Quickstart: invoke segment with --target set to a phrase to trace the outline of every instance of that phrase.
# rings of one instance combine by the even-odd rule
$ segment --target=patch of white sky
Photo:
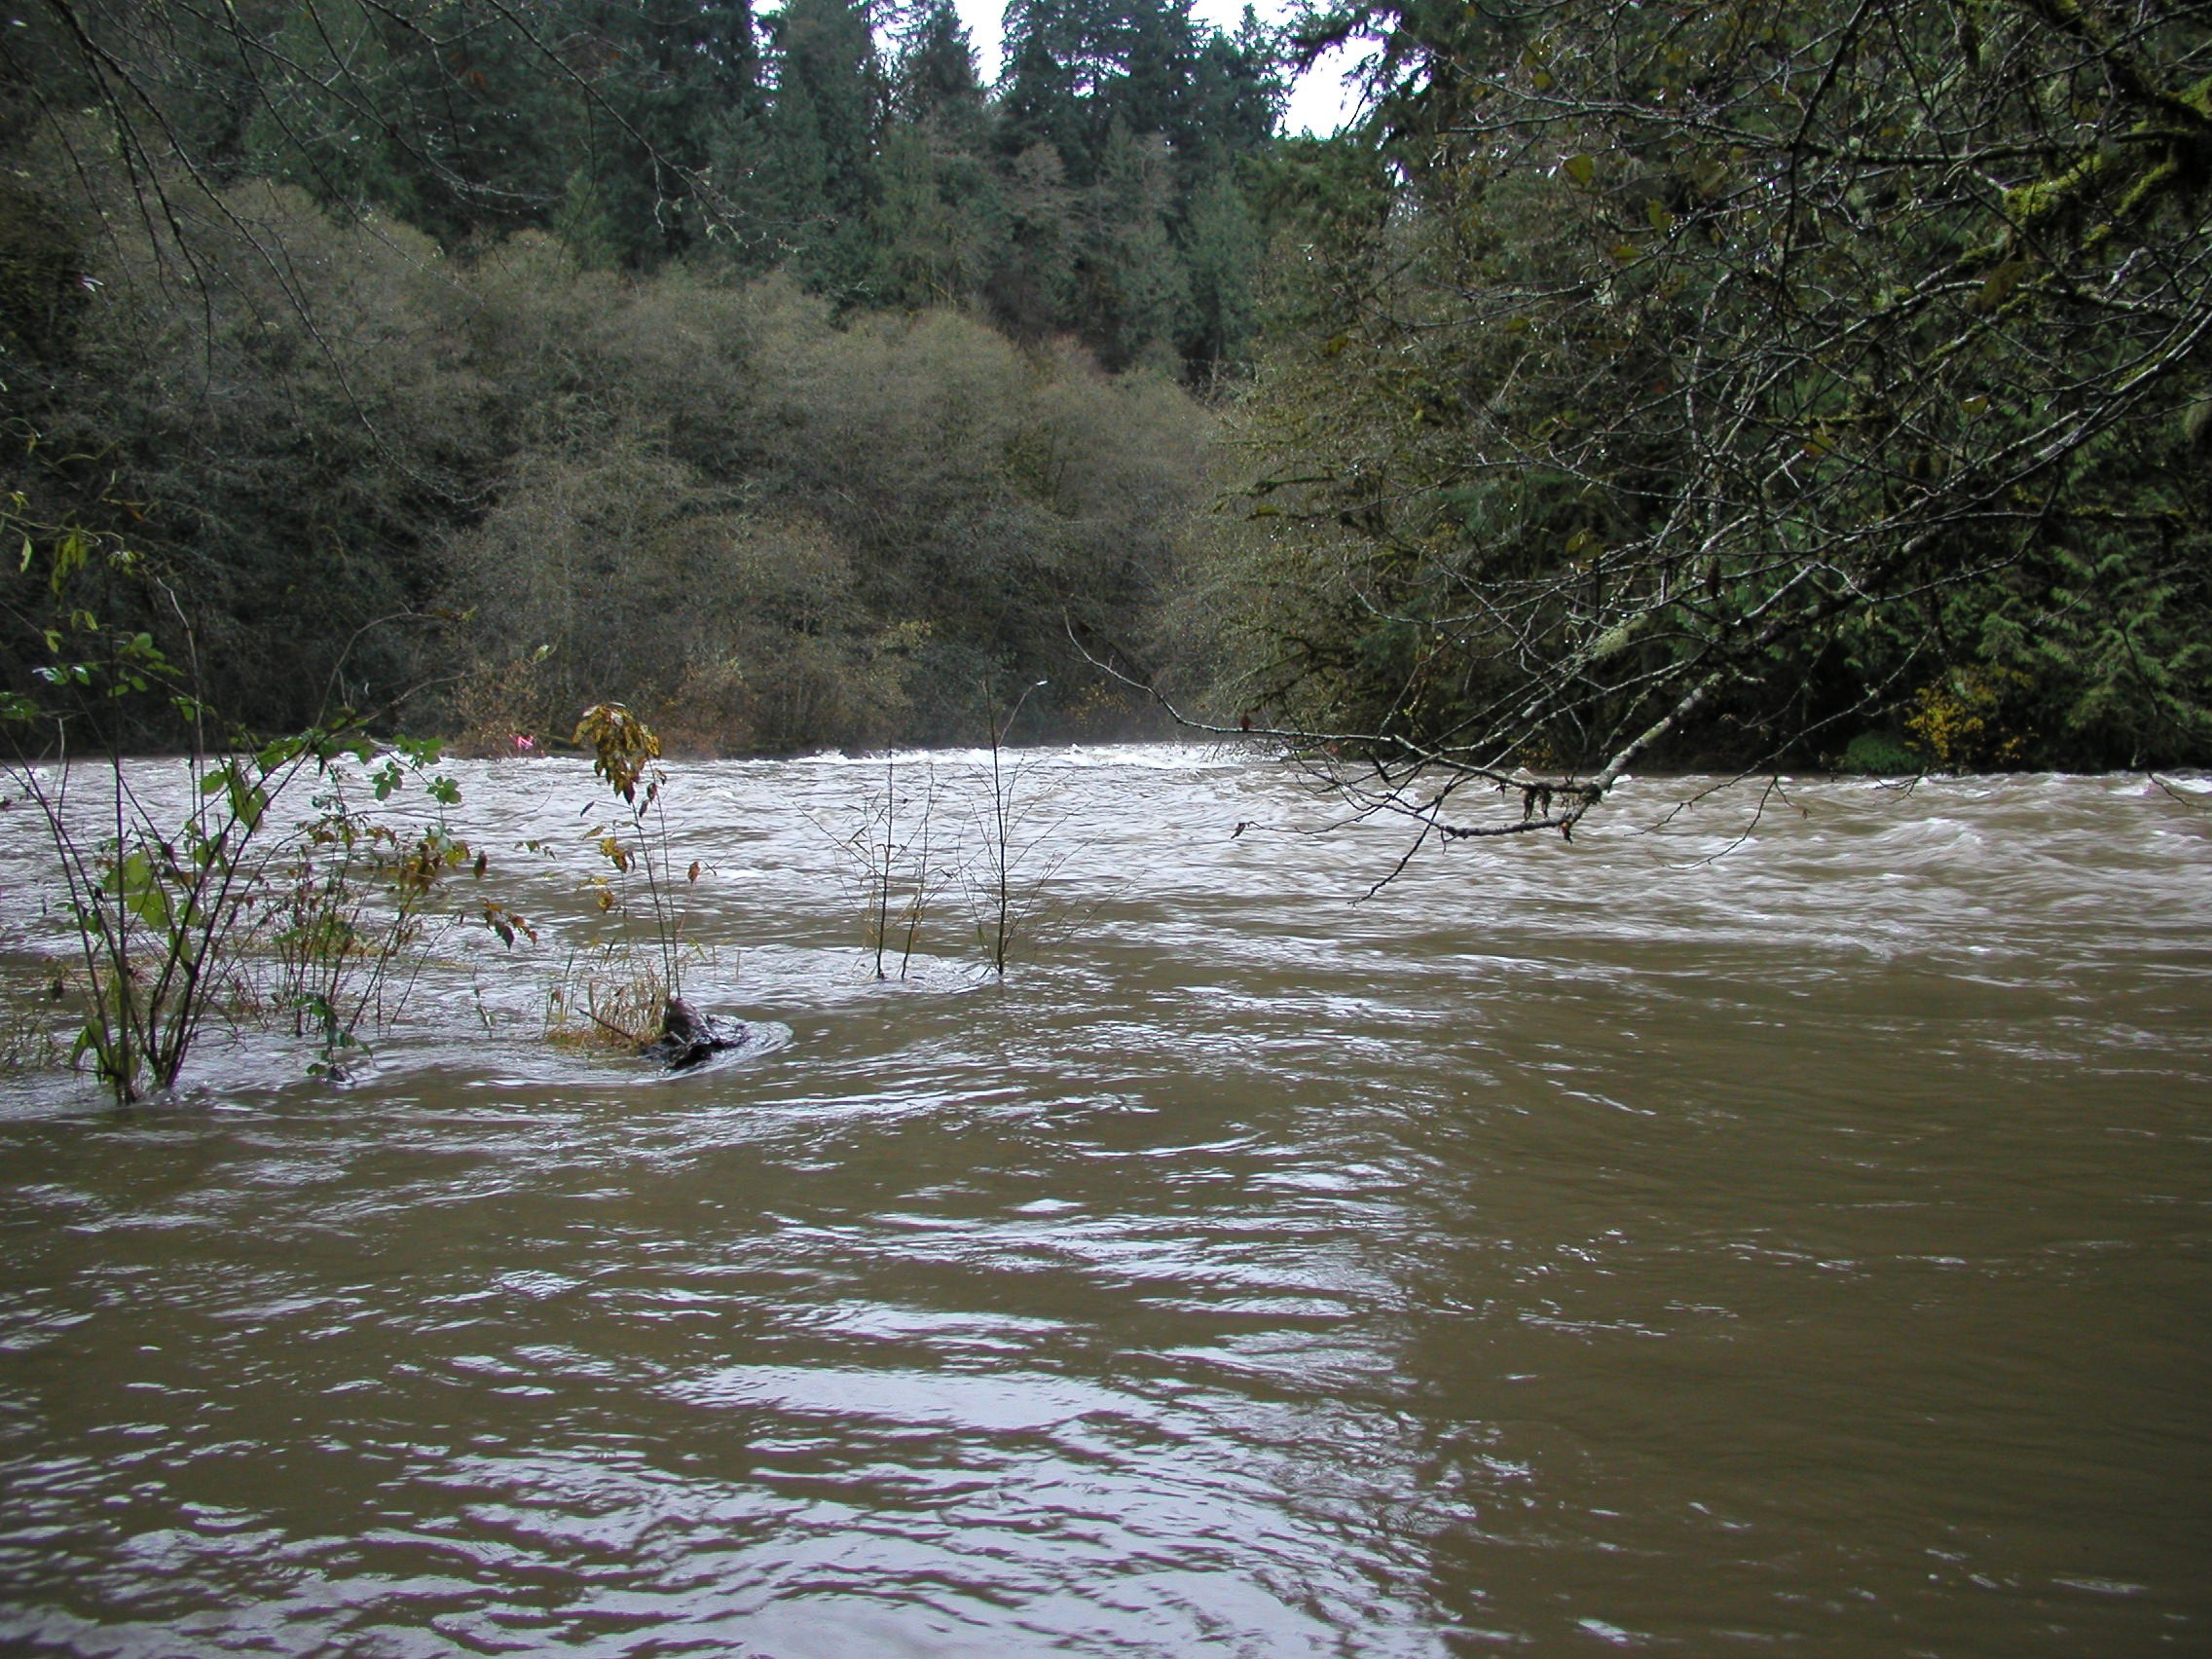
[[[1284,132],[1327,135],[1336,132],[1358,112],[1357,90],[1346,83],[1346,76],[1357,67],[1357,57],[1338,53],[1298,78],[1291,90],[1283,124]],[[956,0],[957,11],[967,28],[985,83],[996,81],[1002,69],[1002,19],[1006,0]],[[1239,24],[1246,0],[1197,0],[1192,15],[1201,28],[1212,26],[1234,33]],[[1289,7],[1255,0],[1255,9],[1266,21],[1278,21]]]

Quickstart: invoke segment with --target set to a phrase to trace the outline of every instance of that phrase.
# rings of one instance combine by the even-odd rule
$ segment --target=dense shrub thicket
[[[1377,102],[1364,129],[1332,141],[1278,140],[1275,45],[1261,26],[1203,31],[1176,0],[1014,0],[1003,74],[987,88],[947,0],[878,14],[846,0],[656,6],[655,0],[180,6],[42,0],[0,31],[0,521],[20,554],[0,576],[0,688],[143,630],[232,717],[265,731],[425,683],[418,714],[488,743],[556,733],[580,703],[622,698],[691,746],[752,750],[972,736],[1008,687],[1047,679],[1036,730],[1128,730],[1137,711],[1086,658],[1116,660],[1216,709],[1392,762],[1382,799],[1445,826],[1438,790],[1493,783],[1529,809],[1480,832],[1567,828],[1631,764],[2164,765],[2212,750],[2212,33],[2200,12],[2115,0],[1646,7],[1539,0],[1452,10],[1382,2],[1308,13],[1306,47],[1364,40]],[[95,721],[159,742],[166,716],[105,707]]]
[[[585,702],[622,698],[687,747],[726,751],[973,738],[1014,681],[1052,680],[1031,705],[1040,729],[1125,730],[1127,714],[1070,644],[1134,652],[1185,519],[1199,504],[1210,415],[1163,375],[1109,375],[1073,340],[1019,347],[982,320],[946,311],[845,315],[785,276],[593,271],[548,234],[524,230],[462,260],[384,218],[340,222],[292,188],[251,181],[223,194],[184,243],[129,212],[128,188],[76,222],[81,276],[57,321],[15,356],[21,523],[71,528],[90,557],[61,584],[47,560],[14,561],[4,574],[17,685],[49,654],[40,631],[80,612],[150,631],[198,668],[210,703],[256,730],[294,728],[331,701],[365,708],[399,686],[430,686],[412,714],[485,742],[563,733]],[[157,711],[135,710],[140,741],[164,741]],[[128,571],[107,561],[124,548],[143,557]]]
[[[743,0],[682,8],[574,0],[519,10],[448,0],[202,8],[29,5],[0,34],[0,389],[9,544],[0,678],[18,691],[45,666],[147,630],[228,718],[266,732],[426,684],[411,714],[489,739],[561,731],[583,702],[626,699],[681,742],[726,750],[975,736],[1014,682],[1053,681],[1028,707],[1036,729],[1120,730],[1127,714],[1071,644],[1136,652],[1179,526],[1198,503],[1210,419],[1184,389],[1234,379],[1250,335],[1258,247],[1246,175],[1272,129],[1277,91],[1266,34],[1201,30],[1178,5],[1027,0],[1011,15],[1008,71],[989,92],[946,0],[877,19],[849,0],[795,0],[763,19]],[[98,711],[140,743],[173,739],[173,717],[143,699]]]

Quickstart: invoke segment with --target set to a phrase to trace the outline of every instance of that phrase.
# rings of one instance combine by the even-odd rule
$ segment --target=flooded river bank
[[[677,1077],[544,1039],[548,991],[608,925],[585,894],[592,780],[575,761],[462,765],[456,828],[494,854],[489,887],[539,929],[511,951],[479,926],[447,936],[373,1061],[344,1086],[305,1076],[300,1046],[249,1027],[211,1033],[180,1097],[125,1114],[55,1072],[0,1076],[0,1649],[32,1654],[1402,1655],[1649,1651],[2015,1657],[2212,1652],[2212,793],[2123,778],[1804,783],[1751,823],[1756,791],[1727,791],[1663,823],[1678,783],[1637,783],[1565,845],[1479,843],[1426,853],[1379,897],[1352,903],[1398,851],[1390,830],[1299,834],[1325,816],[1275,769],[1230,755],[1140,748],[1025,756],[1016,887],[1033,907],[1003,984],[980,970],[971,903],[949,882],[933,901],[907,977],[876,980],[849,838],[885,784],[881,766],[831,758],[676,768],[669,867],[686,868],[691,999],[762,1034],[748,1051]],[[54,948],[31,813],[0,818],[0,949]],[[932,763],[941,848],[972,836],[984,756]]]

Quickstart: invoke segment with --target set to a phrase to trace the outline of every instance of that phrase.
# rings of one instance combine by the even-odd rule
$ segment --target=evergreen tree
[[[1191,93],[1198,47],[1191,17],[1191,0],[1131,0],[1116,18],[1113,57],[1117,71],[1098,88],[1099,115],[1109,127],[1117,121],[1135,133],[1164,135],[1173,145],[1184,146],[1195,136]]]
[[[998,176],[999,192],[1005,215],[1005,236],[986,289],[993,319],[1017,339],[1031,342],[1074,325],[1077,195],[1069,186],[1062,159],[1055,147],[1040,141],[1010,160]]]
[[[891,106],[898,118],[919,125],[936,124],[963,141],[980,141],[987,113],[986,98],[970,34],[951,0],[927,0],[903,37],[891,93]]]
[[[977,305],[1002,247],[1005,230],[1001,192],[987,158],[989,111],[968,36],[949,0],[931,0],[909,27],[892,81],[891,103],[894,114],[875,163],[870,226],[871,296],[876,302],[905,307]]]
[[[1191,203],[1184,238],[1183,260],[1188,274],[1189,301],[1181,343],[1184,356],[1194,368],[1211,370],[1242,360],[1253,334],[1262,245],[1257,221],[1232,172],[1226,167],[1213,171],[1199,187]]]
[[[827,208],[840,215],[853,212],[865,203],[867,167],[883,113],[885,91],[865,6],[850,0],[791,0],[775,20],[776,75],[770,126],[787,117],[809,122],[822,149]]]
[[[1240,355],[1249,328],[1255,234],[1229,205],[1238,160],[1270,143],[1280,100],[1273,41],[1249,9],[1235,38],[1215,31],[1200,41],[1186,0],[1013,0],[1006,15],[1009,69],[999,96],[1001,154],[1032,157],[1037,146],[1049,146],[1082,202],[1068,204],[1085,225],[1059,325],[1071,326],[1112,365],[1160,358],[1177,342],[1195,365]],[[1028,274],[993,284],[1003,320],[1023,333],[1040,326],[1031,312],[1045,287]],[[1032,158],[1028,175],[1033,188],[1040,176]],[[1018,295],[1022,315],[1005,304]]]
[[[869,225],[871,301],[908,309],[935,306],[969,308],[980,305],[992,269],[1002,256],[1007,231],[998,181],[983,157],[952,146],[938,124],[899,122],[888,130],[877,162]]]
[[[571,195],[580,181],[588,188],[617,255],[626,264],[647,264],[695,244],[705,233],[715,132],[725,113],[748,109],[756,92],[757,52],[750,0],[719,0],[697,5],[685,0],[593,0],[579,18],[574,49],[610,66],[589,78],[591,95],[584,100],[578,173],[571,178]]]
[[[581,79],[591,55],[548,27],[554,18],[533,18],[474,0],[433,0],[417,15],[381,14],[378,27],[387,73],[373,90],[378,103],[395,104],[400,118],[384,122],[379,130],[380,165],[371,184],[380,204],[448,243],[528,223],[544,223],[566,197],[574,166],[585,101]]]
[[[1104,129],[1095,123],[1094,97],[1114,67],[1102,32],[1099,0],[1011,0],[1004,17],[1005,74],[998,90],[1002,152],[1015,157],[1042,143],[1057,153],[1065,176],[1081,186],[1094,177],[1095,145]]]
[[[1173,203],[1172,172],[1165,139],[1156,134],[1139,137],[1119,122],[1110,130],[1098,185],[1090,193],[1080,277],[1086,336],[1096,343],[1107,367],[1118,369],[1140,363],[1166,364],[1174,361],[1174,344],[1183,330],[1190,292],[1189,278],[1166,223]]]
[[[792,261],[811,286],[851,296],[862,290],[868,261],[865,219],[886,91],[865,9],[849,0],[792,0],[770,23],[775,81],[761,125],[759,150],[745,196],[749,226],[775,262]]]
[[[1256,157],[1266,152],[1273,140],[1285,97],[1275,38],[1247,5],[1235,35],[1214,30],[1195,57],[1184,95],[1189,108],[1185,153],[1188,177],[1213,171],[1225,159]]]

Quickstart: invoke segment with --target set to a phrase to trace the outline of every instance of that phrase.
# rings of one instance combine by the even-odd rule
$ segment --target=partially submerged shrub
[[[1919,690],[1905,723],[1916,743],[1937,768],[1954,772],[2016,765],[2026,752],[2026,738],[2009,724],[2009,702],[2029,686],[2028,677],[2011,670],[1981,665],[1952,669],[1943,679]]]
[[[608,946],[584,962],[572,957],[546,995],[545,1034],[549,1041],[567,1046],[635,1051],[659,1034],[671,992],[670,984],[647,960],[621,946]]]
[[[626,966],[609,988],[588,985],[584,1013],[594,1023],[641,1042],[659,1032],[661,1012],[682,998],[683,911],[679,895],[699,879],[704,867],[695,861],[684,873],[680,889],[673,866],[662,796],[668,778],[659,764],[661,742],[651,728],[619,703],[603,703],[584,711],[572,740],[594,754],[594,769],[623,808],[613,822],[589,831],[612,874],[595,875],[589,884],[603,913],[614,913],[623,934],[608,946],[610,960],[618,953]],[[653,953],[649,968],[639,964],[629,932],[631,881],[642,876],[651,916]],[[644,1035],[639,1037],[638,1008],[652,1012]]]
[[[1838,762],[1838,769],[1844,772],[1881,776],[1904,776],[1917,774],[1923,769],[1921,760],[1913,751],[1892,733],[1868,730],[1856,735],[1847,746]]]

